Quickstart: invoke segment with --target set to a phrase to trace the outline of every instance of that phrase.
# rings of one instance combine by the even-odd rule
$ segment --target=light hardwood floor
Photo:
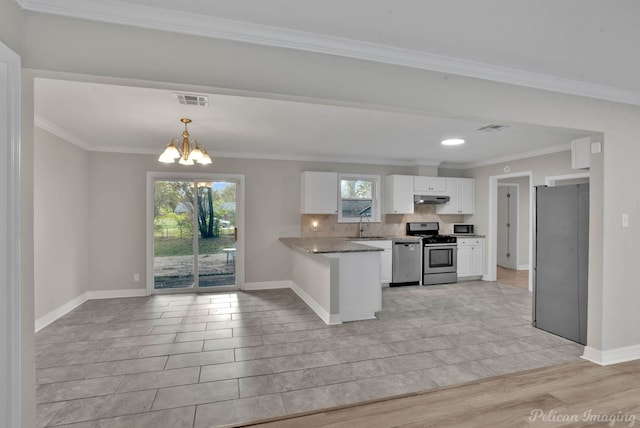
[[[471,382],[463,385],[442,388],[395,398],[311,413],[298,417],[291,417],[240,426],[283,427],[347,427],[351,428],[400,427],[518,427],[529,426],[552,427],[571,427],[596,426],[631,427],[640,423],[640,360],[604,367],[585,361],[581,361]]]
[[[529,270],[518,270],[508,269],[497,265],[496,280],[497,282],[504,285],[508,285],[520,288],[528,289],[528,280]]]

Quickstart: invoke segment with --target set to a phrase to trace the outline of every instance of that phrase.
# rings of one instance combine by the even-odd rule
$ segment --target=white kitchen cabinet
[[[458,214],[475,214],[475,180],[467,178],[457,178],[458,184]]]
[[[365,240],[356,240],[357,243],[371,246],[383,249],[383,251],[381,254],[381,283],[386,284],[390,283],[392,280],[392,240]]]
[[[471,268],[471,247],[466,247],[460,246],[460,241],[458,241],[457,256],[457,276],[459,280],[470,276]]]
[[[384,194],[385,206],[385,214],[410,214],[414,213],[414,201],[413,197],[414,193],[414,176],[400,175],[390,175],[385,177],[385,190]]]
[[[480,277],[484,274],[484,248],[485,238],[458,238],[457,243],[458,247],[457,256],[457,277],[462,280]]]
[[[436,207],[436,214],[474,214],[475,210],[475,179],[464,178],[446,177],[446,194],[451,198],[446,204],[438,205]]]
[[[337,214],[338,206],[338,174],[335,172],[324,172],[304,171],[301,177],[301,214]]]
[[[445,177],[414,176],[414,194],[427,195],[442,195],[446,194],[446,181]]]

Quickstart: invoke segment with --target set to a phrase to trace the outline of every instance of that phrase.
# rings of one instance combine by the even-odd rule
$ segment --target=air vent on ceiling
[[[510,126],[504,125],[492,124],[479,128],[478,131],[487,132],[496,132],[500,131],[509,127]]]
[[[184,105],[188,105],[205,107],[208,106],[208,96],[204,95],[188,94],[177,93],[175,94],[179,104]]]

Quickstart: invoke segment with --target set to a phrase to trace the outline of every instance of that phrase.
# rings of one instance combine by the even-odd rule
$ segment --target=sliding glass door
[[[198,180],[158,179],[153,182],[154,201],[153,208],[153,290],[186,289],[209,289],[236,286],[236,258],[238,230],[237,225],[237,208],[238,182],[233,180],[222,180],[206,181]]]
[[[198,231],[196,235],[197,249],[198,282],[200,287],[213,287],[235,285],[236,281],[235,269],[236,265],[236,243],[237,239],[236,204],[237,186],[235,182],[223,181],[216,181],[212,182],[198,182]]]

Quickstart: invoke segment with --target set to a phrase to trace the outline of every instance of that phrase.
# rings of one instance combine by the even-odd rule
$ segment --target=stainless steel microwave
[[[475,229],[473,224],[455,223],[452,226],[452,234],[457,235],[474,235],[475,233]]]

